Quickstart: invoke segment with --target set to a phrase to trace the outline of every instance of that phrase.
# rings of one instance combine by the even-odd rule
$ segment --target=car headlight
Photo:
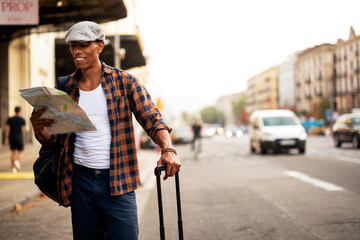
[[[299,133],[299,139],[302,140],[306,140],[307,138],[307,132],[306,134],[305,130],[302,129]]]
[[[227,135],[225,136],[229,138],[232,137],[232,132],[230,131],[226,131],[225,135]]]
[[[236,134],[237,137],[240,138],[243,136],[243,132],[241,131],[237,131]]]
[[[273,140],[274,137],[272,133],[268,132],[263,132],[261,136],[262,139],[265,140]]]

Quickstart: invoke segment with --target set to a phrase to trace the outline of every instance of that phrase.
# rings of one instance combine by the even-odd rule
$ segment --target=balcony
[[[323,93],[320,89],[319,91],[316,91],[315,94],[317,97],[323,97]]]
[[[306,99],[311,100],[312,98],[311,94],[309,93],[305,93],[305,97]]]

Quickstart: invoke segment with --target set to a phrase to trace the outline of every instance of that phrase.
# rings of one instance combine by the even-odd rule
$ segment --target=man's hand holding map
[[[32,88],[24,88],[19,90],[22,97],[34,107],[36,111],[46,106],[48,108],[41,117],[43,119],[55,119],[56,123],[47,128],[50,134],[60,134],[96,130],[96,127],[92,123],[86,114],[71,97],[64,92],[54,88],[42,87],[34,87]]]

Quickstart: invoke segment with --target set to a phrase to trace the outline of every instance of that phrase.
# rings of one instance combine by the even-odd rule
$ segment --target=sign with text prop
[[[0,25],[35,25],[39,24],[39,7],[38,0],[0,0]]]

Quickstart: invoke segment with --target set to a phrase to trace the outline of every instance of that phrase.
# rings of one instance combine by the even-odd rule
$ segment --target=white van
[[[268,149],[278,150],[295,148],[299,149],[299,153],[305,153],[307,135],[305,130],[297,116],[291,110],[259,110],[253,112],[250,117],[249,131],[250,141],[250,147],[252,154],[256,151],[260,152],[263,154],[267,153]]]

